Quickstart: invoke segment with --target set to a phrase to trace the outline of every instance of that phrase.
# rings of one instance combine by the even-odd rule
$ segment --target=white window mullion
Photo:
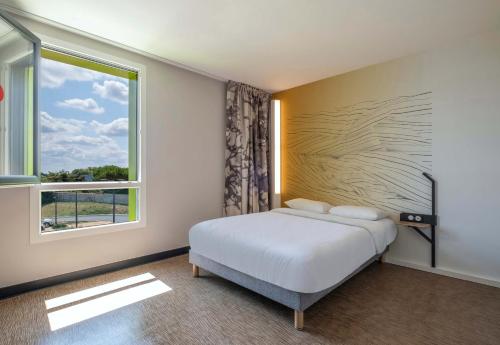
[[[35,187],[42,191],[49,191],[80,190],[115,189],[138,188],[141,186],[141,183],[137,181],[106,181],[104,182],[85,182],[77,183],[73,182],[63,183],[43,183]]]

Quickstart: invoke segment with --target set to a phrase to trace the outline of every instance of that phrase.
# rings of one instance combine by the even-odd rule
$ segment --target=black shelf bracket
[[[436,205],[436,199],[435,201],[436,193],[436,183],[432,176],[425,172],[423,172],[423,176],[428,179],[431,183],[431,188],[432,214],[430,217],[426,215],[420,215],[424,218],[425,222],[416,222],[408,221],[402,216],[407,214],[401,214],[401,220],[405,219],[401,224],[413,230],[417,233],[429,243],[431,244],[431,266],[436,268],[436,228],[437,224]],[[428,234],[422,230],[424,228],[430,228],[430,235],[426,235]]]
[[[429,173],[423,172],[423,176],[427,178],[431,182],[431,186],[432,214],[434,220],[433,224],[430,224],[431,233],[431,237],[428,236],[419,229],[413,228],[431,244],[431,266],[436,268],[436,225],[437,221],[436,210],[436,192],[435,188],[436,182]]]
[[[431,236],[430,236],[425,233],[420,229],[418,227],[412,226],[407,226],[410,228],[415,231],[428,242],[431,244],[431,265],[432,267],[436,267],[436,238],[435,234],[436,228],[435,230],[435,225],[428,225],[430,226]]]
[[[414,230],[426,240],[430,243],[432,243],[432,239],[426,234],[418,228],[414,226],[410,226],[410,228],[412,228]]]

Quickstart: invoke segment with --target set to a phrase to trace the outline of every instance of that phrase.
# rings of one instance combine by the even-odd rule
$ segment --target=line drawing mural
[[[285,200],[300,197],[327,201],[335,205],[358,205],[378,207],[394,215],[400,211],[426,213],[430,212],[431,195],[429,182],[422,176],[422,172],[432,173],[432,91],[407,96],[401,96],[379,101],[371,100],[337,108],[333,110],[311,113],[291,114],[287,120],[285,150]]]

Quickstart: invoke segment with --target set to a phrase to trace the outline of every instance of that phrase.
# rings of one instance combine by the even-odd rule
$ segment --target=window
[[[30,203],[31,242],[37,242],[128,229],[145,228],[145,170],[141,162],[145,157],[142,132],[144,118],[140,98],[144,93],[145,67],[140,65],[66,43],[44,44],[33,34],[0,10],[0,185],[30,185],[31,194]]]
[[[39,229],[38,238],[51,238],[59,233],[74,233],[82,229],[98,231],[108,228],[114,229],[143,222],[141,215],[143,187],[141,183],[139,161],[140,135],[138,87],[139,71],[135,69],[82,54],[78,54],[49,46],[43,46],[41,53],[40,76],[40,158],[41,184],[35,187],[37,200],[36,225]]]
[[[78,229],[103,225],[124,223],[136,220],[135,204],[130,202],[131,193],[136,195],[136,190],[131,188],[126,189],[112,189],[90,190],[62,191],[41,191],[41,232],[46,233],[64,230]]]
[[[41,182],[80,182],[128,180],[136,180],[136,161],[137,79],[138,75],[136,71],[114,66],[64,52],[42,48],[40,95]]]
[[[0,13],[0,184],[38,183],[37,149],[36,145],[37,119],[35,115],[37,111],[37,76],[40,44],[40,40],[7,15]]]

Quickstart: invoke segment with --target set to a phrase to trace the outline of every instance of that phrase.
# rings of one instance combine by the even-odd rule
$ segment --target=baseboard
[[[439,268],[434,268],[420,264],[401,260],[395,259],[390,257],[386,257],[383,262],[385,262],[405,267],[419,270],[437,274],[445,276],[478,283],[486,285],[500,288],[500,281],[484,277],[469,274],[452,270]]]
[[[183,247],[157,253],[116,262],[78,271],[68,273],[42,279],[19,284],[0,288],[0,299],[11,297],[19,294],[68,282],[75,280],[82,279],[130,267],[139,265],[172,257],[188,253],[190,247]]]

